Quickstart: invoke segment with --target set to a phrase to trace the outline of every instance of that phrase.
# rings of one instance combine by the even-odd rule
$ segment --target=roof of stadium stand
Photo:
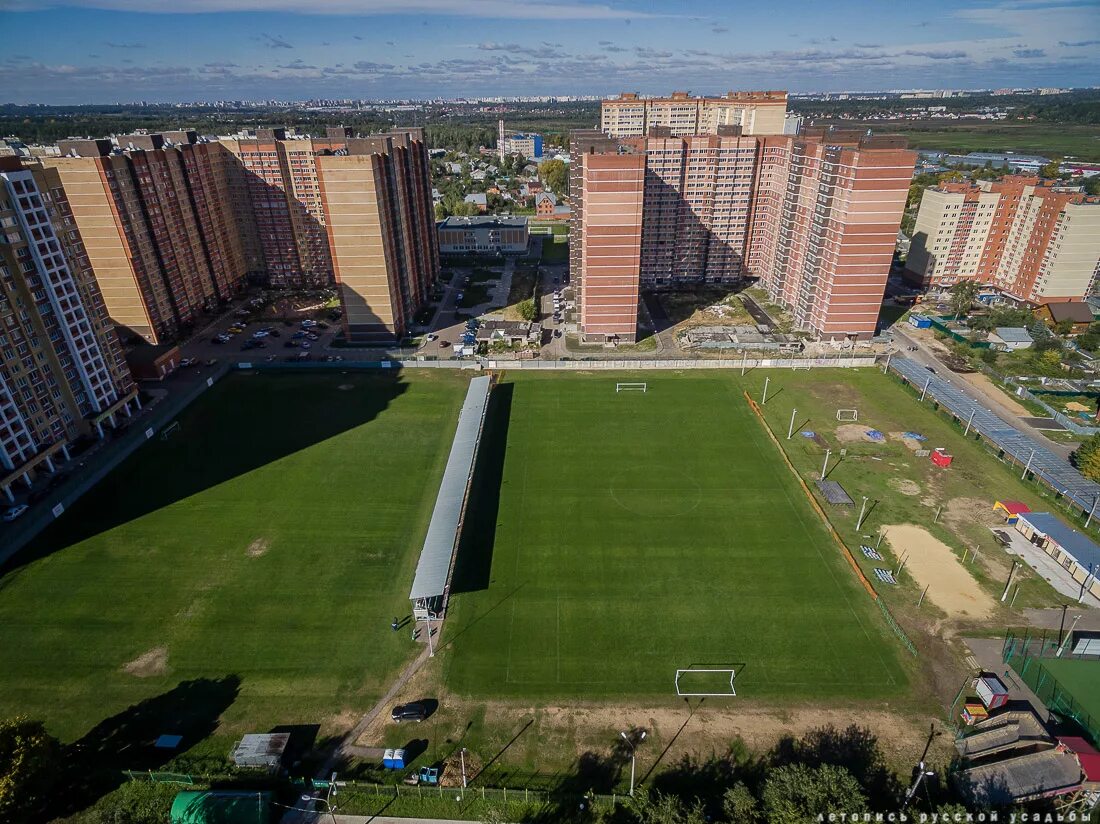
[[[490,377],[480,376],[471,380],[459,417],[457,428],[416,571],[410,595],[411,600],[432,598],[445,594],[458,540],[469,483],[473,470],[490,388]]]

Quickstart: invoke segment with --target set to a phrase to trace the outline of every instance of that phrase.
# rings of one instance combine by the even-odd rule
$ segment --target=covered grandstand
[[[409,597],[413,602],[413,619],[430,621],[441,617],[445,610],[459,541],[491,389],[491,377],[480,376],[471,380],[460,414],[455,435],[416,570]]]

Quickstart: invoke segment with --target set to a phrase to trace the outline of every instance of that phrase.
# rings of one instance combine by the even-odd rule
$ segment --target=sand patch
[[[992,502],[985,499],[970,497],[952,498],[944,508],[944,514],[945,520],[953,524],[962,524],[979,523],[986,526],[1004,526],[1003,519],[992,509]]]
[[[127,663],[123,665],[122,669],[129,674],[141,678],[152,677],[166,673],[168,669],[168,648],[164,646],[158,646]]]
[[[889,486],[902,494],[909,496],[915,496],[920,494],[921,490],[919,485],[912,480],[899,478],[891,478],[888,482]]]
[[[907,571],[921,588],[928,587],[927,599],[953,617],[988,618],[995,605],[993,599],[981,589],[978,583],[949,547],[921,527],[910,524],[884,526],[886,534],[896,557],[907,557],[903,574]]]
[[[907,448],[914,452],[919,450],[928,448],[919,440],[912,438],[906,437],[904,432],[890,432],[889,437],[904,444]]]
[[[864,443],[881,444],[882,441],[873,440],[867,436],[867,430],[874,428],[864,424],[860,424],[845,424],[836,428],[836,437],[843,443]]]
[[[964,380],[983,389],[1000,404],[1018,416],[1029,417],[1034,414],[999,387],[985,375],[979,371],[965,376]]]
[[[259,557],[263,555],[268,551],[270,544],[269,538],[257,538],[251,542],[247,550],[248,557]]]

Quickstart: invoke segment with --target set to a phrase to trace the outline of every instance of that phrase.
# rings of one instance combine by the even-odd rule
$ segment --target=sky
[[[1100,0],[750,0],[326,0],[0,0],[0,102],[58,104],[331,98],[426,98],[466,96],[667,93],[674,89],[713,94],[729,90],[784,89],[795,92],[937,88],[981,88],[1100,85]]]

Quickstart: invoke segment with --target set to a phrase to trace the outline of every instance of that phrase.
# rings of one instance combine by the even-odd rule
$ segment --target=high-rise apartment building
[[[410,129],[355,139],[348,128],[333,127],[321,139],[288,134],[284,129],[259,129],[253,134],[207,140],[187,131],[125,136],[113,143],[107,140],[71,140],[59,142],[60,156],[42,158],[62,179],[112,320],[136,336],[155,343],[179,338],[207,312],[239,292],[250,277],[273,287],[318,287],[340,282],[349,339],[390,340],[403,334],[408,321],[426,297],[427,285],[438,275],[438,249],[434,229],[429,168],[421,130]],[[327,198],[322,169],[327,169],[332,197]]]
[[[898,139],[837,132],[789,136],[746,136],[738,126],[720,126],[714,134],[674,136],[669,127],[650,129],[647,137],[617,139],[596,131],[575,131],[571,137],[571,189],[575,216],[571,224],[571,267],[580,280],[582,333],[586,339],[634,339],[640,289],[685,288],[702,283],[734,283],[753,277],[792,313],[797,327],[829,339],[866,339],[874,334],[915,157]]]
[[[639,137],[647,135],[652,127],[668,128],[673,136],[716,134],[719,126],[738,126],[745,135],[783,134],[788,94],[784,91],[730,92],[721,97],[693,97],[687,92],[675,92],[668,98],[645,98],[633,93],[623,93],[618,98],[601,101],[601,132],[613,137]]]
[[[1081,298],[1091,293],[1100,274],[1100,200],[1059,184],[1029,176],[1007,176],[998,181],[944,183],[923,193],[906,265],[906,278],[921,286],[943,289],[965,280],[992,285],[1016,299],[1036,304],[1051,300]]]
[[[61,181],[53,170],[24,164],[18,157],[0,157],[0,490],[10,502],[17,481],[30,486],[37,472],[55,470],[55,461],[68,459],[68,445],[73,438],[114,425],[118,415],[128,415],[138,402],[117,335],[110,322]]]

